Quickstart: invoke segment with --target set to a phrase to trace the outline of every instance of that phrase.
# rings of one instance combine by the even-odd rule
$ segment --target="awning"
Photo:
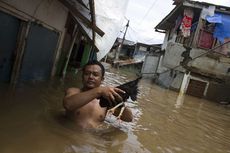
[[[100,60],[109,52],[113,45],[120,32],[121,27],[122,28],[124,17],[125,12],[127,8],[128,0],[111,0],[107,1],[99,0],[58,0],[61,2],[68,8],[75,17],[77,21],[81,26],[90,39],[94,42],[95,46],[99,51],[97,55],[98,60]],[[81,5],[84,4],[86,5]]]
[[[104,34],[104,32],[95,25],[92,24],[91,13],[93,17],[94,15],[95,17],[95,13],[87,7],[87,4],[89,4],[89,0],[81,1],[83,0],[59,0],[62,4],[66,6],[73,15],[76,18],[80,20],[83,24],[89,28],[93,29],[96,32],[101,36],[105,35]]]

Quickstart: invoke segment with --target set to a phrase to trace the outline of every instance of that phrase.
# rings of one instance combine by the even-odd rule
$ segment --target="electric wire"
[[[143,18],[140,20],[139,25],[141,25],[142,24],[144,20],[150,12],[155,5],[157,1],[158,0],[155,0],[150,7],[146,12]]]

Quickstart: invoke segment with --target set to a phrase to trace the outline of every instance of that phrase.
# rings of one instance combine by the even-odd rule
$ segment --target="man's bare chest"
[[[76,110],[75,115],[76,118],[84,120],[92,120],[99,121],[97,120],[103,121],[105,117],[106,113],[106,109],[101,107],[100,108],[99,101],[95,99],[96,100],[94,100],[80,108],[81,109]]]

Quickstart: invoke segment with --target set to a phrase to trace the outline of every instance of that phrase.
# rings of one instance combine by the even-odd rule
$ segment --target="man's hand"
[[[117,103],[123,101],[122,97],[118,94],[120,93],[124,93],[126,92],[118,88],[112,87],[100,87],[101,89],[101,95],[106,99],[112,104],[113,103]]]

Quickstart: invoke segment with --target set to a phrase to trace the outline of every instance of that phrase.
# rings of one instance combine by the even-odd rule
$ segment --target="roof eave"
[[[81,19],[81,20],[86,26],[90,28],[102,37],[105,33],[99,28],[95,25],[97,24],[93,24],[92,21],[89,20],[89,19],[79,12],[79,10],[74,7],[74,6],[70,4],[68,0],[59,0],[64,6],[68,8],[71,13],[74,16],[80,19]],[[91,15],[91,19],[93,19],[94,21],[95,15],[95,10],[93,9],[91,9],[90,12],[92,16]],[[92,4],[92,0],[90,2],[90,4]]]
[[[176,6],[165,18],[161,20],[161,21],[155,28],[156,31],[158,32],[162,32],[162,30],[166,31],[167,30],[170,25],[168,24],[173,24],[167,21],[172,17],[172,16],[176,14],[176,12],[183,8],[184,7],[190,7],[198,9],[202,9],[205,6],[209,6],[211,5],[216,6],[216,10],[214,11],[227,14],[230,14],[230,7],[223,6],[219,5],[212,4],[204,2],[190,1],[185,0],[185,1]]]
[[[167,20],[174,14],[175,14],[175,12],[179,10],[182,6],[184,4],[179,4],[181,5],[178,5],[164,18],[160,21],[161,22],[157,24],[159,25],[155,26],[155,30],[168,30],[166,29],[161,27],[165,24],[166,24]]]

